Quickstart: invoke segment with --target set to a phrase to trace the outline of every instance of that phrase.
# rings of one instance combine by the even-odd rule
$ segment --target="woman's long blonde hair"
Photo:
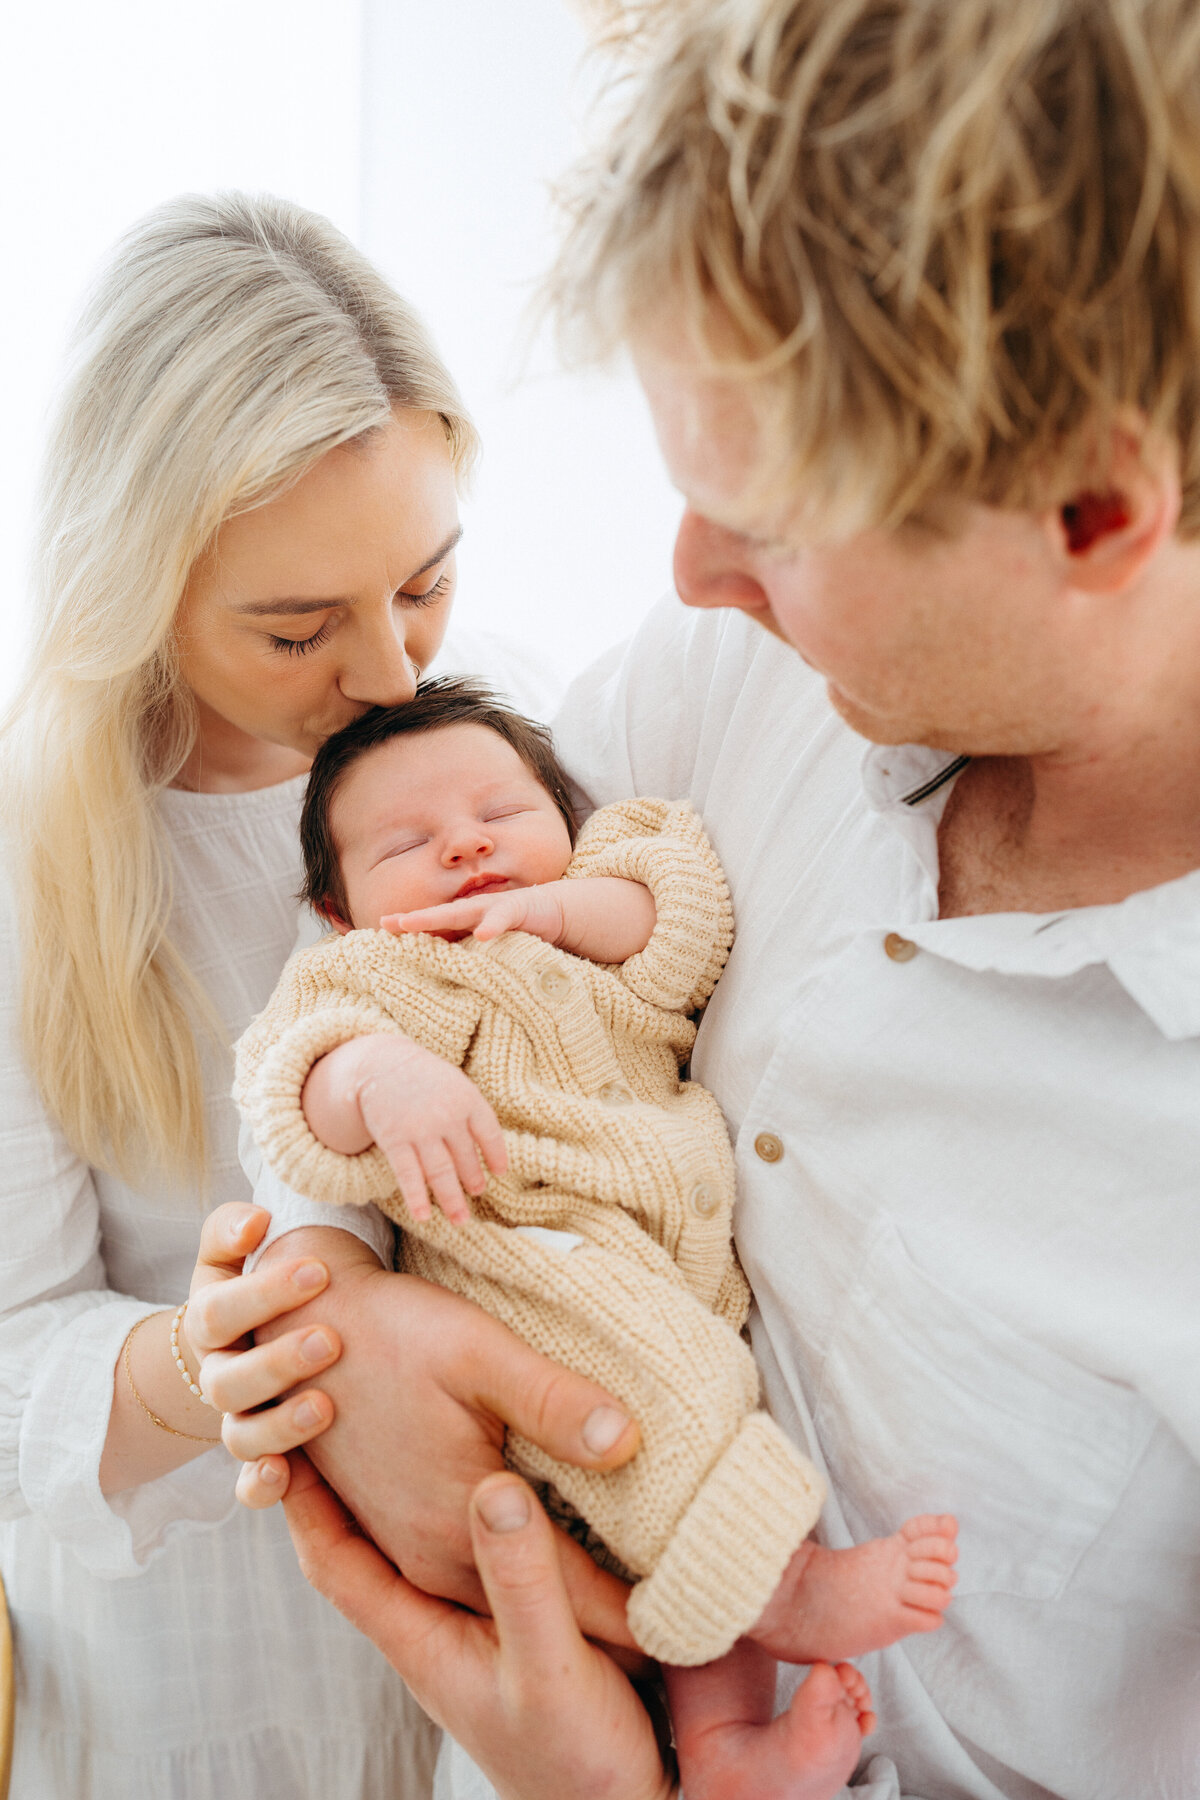
[[[213,1015],[169,939],[172,873],[154,796],[177,775],[195,740],[194,706],[178,674],[172,626],[189,571],[223,521],[271,498],[334,447],[383,424],[395,404],[439,413],[460,475],[476,453],[475,431],[419,320],[362,255],[324,219],[278,199],[234,194],[183,197],[154,211],[119,244],[81,318],[46,457],[35,548],[33,641],[26,676],[4,729],[3,799],[23,949],[22,1025],[27,1058],[46,1105],[87,1162],[126,1176],[154,1167],[183,1180],[203,1179],[207,1156],[197,1030]]]

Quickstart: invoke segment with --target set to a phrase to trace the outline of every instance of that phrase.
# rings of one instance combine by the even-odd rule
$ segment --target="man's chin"
[[[912,743],[918,741],[912,729],[885,717],[859,704],[831,681],[826,680],[826,691],[830,704],[847,725],[859,735],[878,745],[895,745]]]

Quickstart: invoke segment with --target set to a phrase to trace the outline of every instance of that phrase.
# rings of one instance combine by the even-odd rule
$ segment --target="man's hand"
[[[486,1185],[485,1163],[493,1173],[502,1174],[508,1163],[504,1140],[495,1112],[472,1081],[458,1067],[401,1035],[378,1034],[355,1039],[326,1054],[311,1068],[302,1092],[302,1106],[312,1134],[334,1149],[353,1156],[374,1142],[387,1158],[412,1219],[419,1221],[431,1216],[430,1193],[450,1222],[461,1223],[471,1216],[467,1196],[481,1193]]]
[[[676,1790],[662,1765],[652,1726],[633,1688],[608,1657],[584,1640],[577,1626],[559,1566],[559,1539],[524,1483],[511,1474],[490,1477],[468,1495],[470,1552],[478,1568],[490,1621],[447,1605],[415,1589],[355,1530],[352,1522],[300,1453],[293,1460],[293,1477],[285,1507],[302,1568],[309,1580],[384,1652],[424,1707],[480,1765],[505,1800],[665,1800]]]
[[[502,1471],[505,1430],[509,1426],[557,1457],[587,1469],[612,1469],[626,1463],[638,1447],[638,1428],[603,1389],[537,1354],[497,1321],[470,1302],[416,1278],[383,1270],[367,1247],[337,1229],[310,1228],[288,1234],[268,1249],[256,1274],[264,1276],[274,1261],[317,1256],[331,1269],[331,1284],[315,1304],[261,1329],[259,1344],[300,1324],[331,1324],[344,1348],[342,1358],[321,1380],[337,1415],[329,1429],[309,1446],[313,1461],[387,1556],[423,1591],[478,1609],[487,1603],[474,1563],[468,1520],[470,1495],[483,1477]],[[583,1630],[610,1643],[629,1646],[624,1585],[600,1569],[574,1539],[555,1534],[565,1581]],[[252,1436],[241,1434],[237,1452],[250,1460],[260,1453]],[[274,1450],[267,1413],[260,1414],[264,1451]]]

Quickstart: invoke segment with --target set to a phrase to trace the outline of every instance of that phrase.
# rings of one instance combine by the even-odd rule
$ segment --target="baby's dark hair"
[[[465,722],[484,726],[508,742],[558,807],[573,847],[579,830],[567,777],[559,764],[549,729],[517,713],[477,680],[445,676],[423,682],[410,702],[390,707],[375,707],[325,741],[314,759],[301,815],[300,832],[305,878],[299,897],[320,912],[348,919],[348,904],[330,818],[333,801],[348,770],[366,753],[396,737],[431,732]]]

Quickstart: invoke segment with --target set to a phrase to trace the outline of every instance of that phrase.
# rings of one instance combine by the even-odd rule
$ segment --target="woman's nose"
[[[399,630],[390,608],[386,616],[364,623],[347,647],[347,660],[343,665],[339,686],[347,699],[371,705],[393,706],[406,703],[414,697],[420,671],[406,649],[402,625]]]
[[[689,509],[684,512],[677,534],[673,560],[675,586],[680,598],[689,606],[708,608],[726,607],[762,611],[769,604],[765,591],[747,566],[752,554],[744,538]]]

